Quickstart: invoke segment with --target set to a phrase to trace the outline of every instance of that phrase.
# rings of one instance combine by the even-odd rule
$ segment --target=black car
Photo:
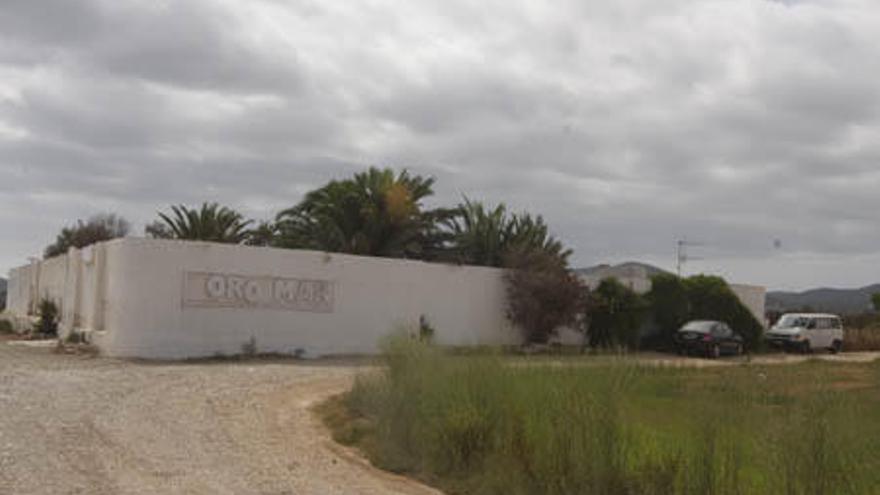
[[[677,331],[674,338],[677,349],[682,354],[697,354],[712,358],[716,358],[726,354],[731,355],[740,355],[743,351],[743,338],[736,333],[724,322],[699,320],[687,323]]]

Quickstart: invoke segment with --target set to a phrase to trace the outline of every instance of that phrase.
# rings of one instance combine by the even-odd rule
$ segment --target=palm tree
[[[489,209],[479,202],[475,202],[466,198],[451,217],[445,221],[450,240],[449,257],[461,263],[477,265],[500,267],[509,264],[507,258],[515,254],[522,255],[529,252],[538,251],[545,253],[566,264],[571,251],[564,248],[561,242],[550,235],[548,228],[542,217],[534,217],[528,213],[516,214],[509,213],[505,205],[501,204]]]
[[[199,209],[191,209],[183,205],[171,206],[172,214],[159,213],[159,217],[164,224],[154,224],[148,227],[148,232],[157,237],[167,237],[184,240],[195,240],[234,244],[240,244],[246,240],[250,232],[247,227],[253,222],[246,219],[238,212],[216,203],[203,203]]]
[[[425,258],[434,256],[442,243],[443,234],[436,229],[438,218],[443,218],[445,210],[423,210],[422,201],[433,193],[432,187],[434,179],[410,174],[405,170],[396,175],[392,169],[371,168],[365,172],[357,174],[350,179],[332,181],[319,189],[309,192],[297,206],[283,211],[276,217],[279,234],[277,244],[284,247],[377,256],[412,258]]]

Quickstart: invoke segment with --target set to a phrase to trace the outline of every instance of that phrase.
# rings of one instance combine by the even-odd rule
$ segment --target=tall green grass
[[[413,474],[452,493],[483,494],[843,494],[880,493],[880,368],[874,365],[838,365],[812,362],[796,366],[761,367],[742,366],[707,370],[648,367],[621,361],[592,367],[585,358],[554,366],[534,365],[497,355],[451,356],[424,344],[407,340],[391,340],[386,347],[384,370],[360,376],[344,401],[360,433],[353,438],[381,468]]]

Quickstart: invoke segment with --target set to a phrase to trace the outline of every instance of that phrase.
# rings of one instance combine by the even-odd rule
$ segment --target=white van
[[[838,315],[826,314],[802,313],[790,313],[782,316],[778,321],[765,335],[766,342],[776,347],[804,352],[820,349],[829,350],[835,353],[840,351],[843,345],[844,333],[841,319]]]

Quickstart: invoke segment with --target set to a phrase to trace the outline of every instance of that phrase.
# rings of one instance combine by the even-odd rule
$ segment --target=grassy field
[[[322,406],[323,415],[338,441],[360,447],[376,466],[411,475],[453,494],[847,494],[880,493],[880,365],[814,362],[785,366],[740,365],[705,369],[660,368],[634,365],[622,360],[597,366],[580,366],[588,357],[566,359],[569,364],[522,366],[503,356],[451,356],[422,344],[398,340],[388,343],[385,369],[361,376],[350,393]]]

